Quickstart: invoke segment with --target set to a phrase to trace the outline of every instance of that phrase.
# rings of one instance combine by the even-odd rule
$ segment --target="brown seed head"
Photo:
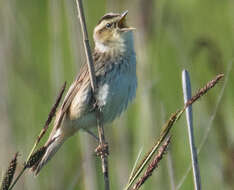
[[[32,167],[39,162],[44,154],[45,154],[47,147],[44,146],[42,147],[35,152],[35,153],[31,155],[29,159],[25,165],[25,168],[30,168]]]
[[[1,190],[8,190],[10,186],[14,176],[17,164],[17,160],[18,154],[17,152],[14,157],[11,161],[7,170],[4,176],[1,186]]]

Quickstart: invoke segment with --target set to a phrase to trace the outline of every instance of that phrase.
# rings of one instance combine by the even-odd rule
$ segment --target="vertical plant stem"
[[[201,190],[201,185],[199,168],[197,156],[197,151],[195,146],[193,128],[192,107],[192,105],[189,105],[186,109],[186,117],[187,121],[188,131],[189,140],[190,148],[192,163],[193,172],[194,184],[194,189],[197,190]],[[182,72],[182,82],[184,98],[184,103],[186,104],[191,98],[191,88],[190,79],[188,71],[184,70]]]
[[[78,15],[80,22],[83,35],[83,39],[85,50],[86,57],[89,71],[90,80],[94,96],[96,99],[96,91],[97,87],[95,74],[93,62],[92,55],[89,43],[88,36],[85,19],[82,2],[82,0],[76,0],[77,9],[78,11]],[[99,138],[99,145],[101,148],[105,148],[106,145],[106,150],[108,150],[108,146],[107,145],[105,141],[104,131],[103,127],[101,114],[99,109],[96,110],[97,123]],[[101,156],[102,167],[102,171],[104,176],[105,190],[109,190],[109,185],[108,166],[108,155],[105,151],[101,151],[100,158]]]
[[[88,35],[87,30],[85,18],[83,8],[82,0],[76,0],[76,2],[78,13],[78,17],[80,21],[81,28],[83,36],[83,40],[85,51],[87,61],[89,72],[90,80],[93,92],[95,95],[96,89],[96,80],[94,68],[93,62],[91,49],[89,43]]]
[[[105,152],[101,151],[100,158],[101,156],[102,167],[102,171],[104,176],[105,190],[109,190],[110,188],[109,181],[108,164],[108,146],[105,141],[105,138],[104,131],[101,119],[101,117],[97,112],[97,122],[98,128],[99,140],[99,144],[101,148],[105,148],[105,146],[107,146],[106,148],[107,152]]]

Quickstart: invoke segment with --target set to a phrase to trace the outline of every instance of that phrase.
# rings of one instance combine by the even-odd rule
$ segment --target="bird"
[[[67,139],[72,136],[81,129],[89,129],[96,126],[96,109],[99,109],[102,116],[102,121],[103,125],[110,123],[126,110],[128,105],[135,98],[137,86],[136,65],[136,55],[134,47],[133,31],[136,29],[128,26],[126,17],[129,11],[125,11],[122,13],[107,13],[100,19],[93,31],[93,37],[95,44],[93,52],[93,58],[94,70],[96,78],[97,88],[95,97],[96,103],[94,100],[89,74],[88,66],[85,64],[81,67],[80,71],[76,78],[69,88],[61,105],[56,114],[52,130],[47,141],[44,146],[47,147],[45,153],[42,157],[32,169],[32,170],[37,176],[43,167],[55,154]]]

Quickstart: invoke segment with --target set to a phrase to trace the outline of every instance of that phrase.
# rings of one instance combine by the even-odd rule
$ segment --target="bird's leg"
[[[93,137],[95,137],[93,138],[99,142],[99,138],[92,132],[89,130],[85,128],[82,128],[83,130]]]
[[[95,150],[95,152],[97,155],[98,156],[105,154],[105,155],[109,155],[108,146],[108,144],[106,143],[101,145],[99,144],[98,146]],[[85,128],[82,128],[83,130],[93,137],[95,137],[93,138],[99,142],[99,137],[98,137],[91,131]]]
[[[95,150],[95,152],[97,155],[98,156],[105,156],[109,155],[108,144],[106,143],[101,143],[101,140],[100,142],[101,137],[100,136],[98,137],[95,135],[90,131],[86,129],[85,128],[86,132],[87,132],[91,135],[96,137],[96,141],[97,140],[99,141],[99,145],[98,146]],[[92,111],[95,111],[97,115],[98,116],[96,117],[100,119],[101,115],[100,111],[101,109],[99,106],[99,104],[97,100],[97,98],[93,98],[94,102],[93,103]],[[95,97],[95,95],[92,96]]]

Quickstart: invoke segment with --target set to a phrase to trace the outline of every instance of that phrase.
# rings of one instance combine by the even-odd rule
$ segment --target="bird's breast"
[[[97,83],[97,93],[96,98],[98,106],[102,113],[102,119],[103,123],[110,123],[126,109],[128,104],[135,97],[137,85],[136,68],[136,60],[135,55],[136,54],[132,53],[114,60],[110,60],[100,61],[102,59],[97,59],[95,63],[95,68]],[[72,121],[72,125],[76,128],[81,128],[92,127],[96,125],[96,114],[93,108],[93,103],[91,93],[91,87],[90,85],[80,88],[73,101],[70,108],[70,117]]]
[[[132,57],[122,58],[116,62],[110,64],[113,64],[113,68],[101,78],[98,79],[99,82],[98,87],[98,91],[97,98],[98,104],[103,114],[103,118],[105,123],[111,122],[124,111],[131,100],[135,97],[137,84],[136,71],[136,63],[135,56]]]

